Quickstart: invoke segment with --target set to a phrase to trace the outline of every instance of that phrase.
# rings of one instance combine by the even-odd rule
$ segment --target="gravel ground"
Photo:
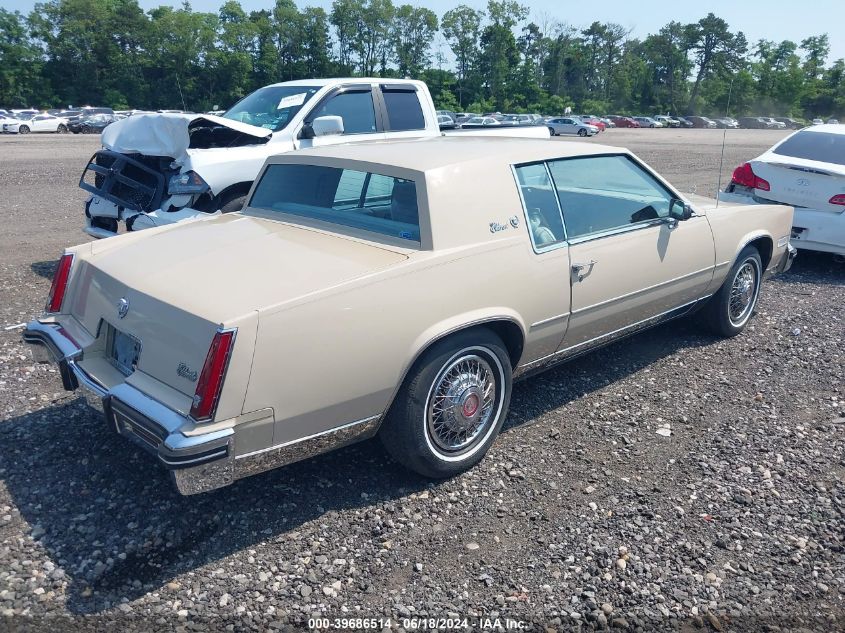
[[[801,253],[791,272],[766,283],[755,319],[743,335],[726,342],[701,333],[691,321],[669,323],[516,385],[505,430],[479,468],[446,482],[430,483],[395,466],[374,441],[262,475],[209,494],[187,498],[176,496],[165,475],[62,389],[56,370],[33,363],[14,329],[0,332],[0,627],[9,630],[269,630],[308,626],[309,617],[326,617],[328,627],[365,628],[340,618],[373,618],[413,630],[443,624],[410,618],[456,617],[475,629],[514,625],[542,630],[650,630],[825,631],[845,629],[845,320],[845,268],[825,256]],[[0,221],[0,326],[14,325],[37,315],[43,305],[60,248],[81,241],[83,193],[75,186],[86,158],[98,147],[94,137],[0,137]],[[611,130],[598,140],[631,148],[683,190],[714,195],[722,131]],[[771,145],[783,132],[729,131],[723,173]]]

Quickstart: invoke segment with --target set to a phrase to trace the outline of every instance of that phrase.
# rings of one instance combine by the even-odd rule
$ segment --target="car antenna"
[[[719,193],[721,190],[721,185],[723,162],[727,129],[727,125],[723,130],[723,139],[721,149],[716,196],[715,194],[716,202],[716,209],[719,205]],[[729,108],[732,90],[733,78],[732,78],[730,83],[725,113],[725,118],[728,117]]]
[[[178,87],[180,94],[180,98],[182,102],[183,108],[183,112],[186,112],[187,110],[185,103],[184,98],[179,80],[178,74],[176,74],[177,87]]]

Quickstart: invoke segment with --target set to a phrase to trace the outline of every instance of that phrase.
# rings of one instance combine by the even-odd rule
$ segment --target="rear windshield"
[[[267,167],[253,194],[249,206],[253,208],[285,213],[416,242],[420,241],[419,219],[415,181],[369,172],[323,166],[291,164],[272,164]]]
[[[823,132],[802,131],[795,134],[773,149],[773,153],[780,155],[841,165],[845,165],[845,135]]]

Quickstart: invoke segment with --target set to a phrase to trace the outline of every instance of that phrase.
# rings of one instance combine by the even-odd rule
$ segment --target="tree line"
[[[269,83],[302,78],[350,75],[421,78],[428,83],[438,107],[460,111],[518,111],[561,113],[568,105],[580,111],[599,112],[729,115],[841,116],[845,111],[845,63],[841,58],[828,64],[829,40],[826,34],[790,41],[749,43],[741,31],[732,31],[727,21],[711,13],[692,24],[671,21],[656,33],[637,39],[621,24],[595,21],[588,26],[568,24],[548,15],[530,18],[528,8],[514,0],[489,0],[484,10],[461,4],[439,16],[427,8],[385,0],[334,0],[330,12],[314,6],[298,7],[293,0],[277,0],[270,8],[246,12],[237,0],[227,0],[216,13],[194,11],[187,1],[180,7],[161,6],[144,12],[135,0],[52,0],[39,4],[27,15],[0,9],[0,105],[6,107],[50,107],[87,104],[146,109],[179,108],[199,111],[228,106],[253,90]]]

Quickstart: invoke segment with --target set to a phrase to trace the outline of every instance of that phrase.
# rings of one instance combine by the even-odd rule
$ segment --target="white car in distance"
[[[593,136],[599,132],[599,127],[584,122],[574,117],[562,117],[548,120],[546,124],[552,136],[561,135],[577,135],[583,137]]]
[[[2,124],[2,131],[6,133],[17,133],[21,134],[38,133],[65,133],[69,130],[67,126],[68,122],[67,119],[57,117],[47,114],[38,114],[33,116],[26,115],[24,118],[17,118],[9,120],[4,120]]]

